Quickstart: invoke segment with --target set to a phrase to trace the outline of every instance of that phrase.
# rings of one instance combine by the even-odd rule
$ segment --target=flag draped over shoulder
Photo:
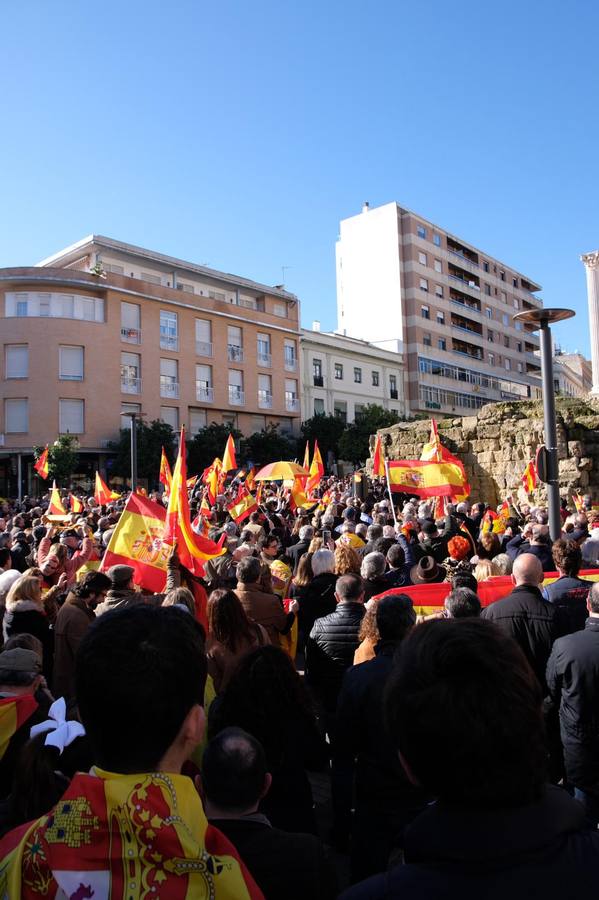
[[[438,463],[419,460],[388,461],[389,483],[392,491],[409,493],[424,498],[440,496],[447,496],[455,499],[468,496],[470,489],[464,473],[463,467],[453,462],[444,462]]]
[[[534,460],[530,460],[525,469],[521,479],[525,490],[529,494],[535,489],[537,482],[537,472]]]
[[[98,471],[96,471],[94,497],[97,503],[102,506],[120,498],[120,494],[113,491],[108,487],[101,477]]]
[[[107,571],[112,565],[123,564],[131,566],[135,572],[134,581],[144,589],[159,593],[165,588],[167,566],[171,548],[163,546],[162,539],[166,512],[163,506],[138,494],[131,494],[127,501],[125,508],[112,535],[102,561],[101,571]]]
[[[62,502],[59,491],[54,480],[52,487],[50,502],[48,509],[49,514],[55,516],[67,516],[67,511]]]
[[[377,433],[375,441],[373,456],[373,471],[372,473],[373,477],[384,477],[386,473],[385,470],[385,462],[382,447],[381,435]]]
[[[204,570],[204,562],[212,558],[223,555],[225,551],[222,545],[225,535],[218,544],[194,532],[191,526],[187,488],[187,476],[185,440],[185,429],[181,428],[179,450],[172,477],[172,489],[169,497],[163,541],[168,545],[177,544],[177,552],[182,565],[195,575],[202,577]]]
[[[227,507],[228,512],[235,522],[239,524],[249,517],[252,512],[258,509],[258,505],[256,499],[247,489],[245,485],[241,485],[236,497]]]
[[[48,459],[49,449],[47,444],[35,463],[34,468],[40,477],[44,480],[48,478],[49,470],[49,464]]]

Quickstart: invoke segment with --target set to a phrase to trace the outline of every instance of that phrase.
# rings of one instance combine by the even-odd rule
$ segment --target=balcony
[[[483,316],[479,308],[473,305],[472,306],[457,299],[450,297],[450,303],[455,306],[463,312],[468,314],[468,315],[472,314],[478,316]]]
[[[291,358],[286,357],[284,364],[285,370],[289,372],[295,372],[297,369],[297,360],[295,357]]]
[[[451,274],[448,275],[450,280],[458,284],[462,290],[471,290],[480,293],[480,286],[473,281],[466,280],[461,277]]]
[[[259,408],[264,409],[271,409],[273,401],[272,397],[272,393],[269,391],[258,390],[258,404]]]
[[[136,328],[131,328],[121,327],[121,340],[128,343],[135,344],[141,344],[141,330]]]
[[[257,364],[262,367],[266,367],[270,368],[272,365],[272,359],[271,354],[267,353],[258,352],[257,357]]]
[[[214,391],[213,387],[201,382],[196,382],[196,400],[202,402],[208,403],[212,403],[214,398]]]
[[[478,269],[480,267],[478,263],[470,259],[461,252],[452,249],[448,249],[448,254],[471,266]]]
[[[285,401],[286,411],[296,413],[300,411],[300,402],[299,398],[293,397],[286,397]]]
[[[240,363],[244,361],[244,356],[243,347],[235,345],[228,344],[227,350],[228,360],[235,362],[240,362]]]
[[[322,388],[324,384],[324,379],[322,375],[315,375],[317,374],[313,375],[313,383],[315,387],[319,387]]]
[[[239,387],[235,386],[229,385],[229,405],[241,406],[245,405],[245,395],[243,391]]]
[[[178,336],[168,335],[161,333],[160,336],[160,348],[165,350],[177,352],[179,349],[179,341]]]
[[[196,355],[206,357],[213,358],[213,344],[210,342],[196,341]]]
[[[257,304],[256,300],[252,300],[248,299],[240,298],[238,304],[239,306],[244,308],[256,310],[257,308]]]
[[[141,379],[139,378],[121,375],[121,392],[129,394],[141,394]]]
[[[161,378],[160,389],[160,395],[162,398],[177,399],[179,398],[179,383],[172,381],[166,381]]]

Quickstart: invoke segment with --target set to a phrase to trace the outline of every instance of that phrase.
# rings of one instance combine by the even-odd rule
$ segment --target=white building
[[[402,416],[409,415],[404,386],[404,362],[402,354],[386,350],[362,340],[331,332],[320,332],[317,322],[313,330],[303,329],[300,344],[302,396],[302,419],[307,419],[317,414],[333,414],[351,424],[367,404],[377,404]]]
[[[580,352],[567,353],[555,348],[553,361],[554,377],[554,390],[562,396],[573,397],[586,397],[592,390],[592,364]]]

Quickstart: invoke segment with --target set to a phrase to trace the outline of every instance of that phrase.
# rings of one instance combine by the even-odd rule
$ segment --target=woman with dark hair
[[[326,765],[329,755],[326,743],[318,731],[315,715],[308,695],[292,662],[286,653],[279,648],[267,646],[250,653],[241,661],[224,692],[211,706],[209,716],[209,739],[228,726],[240,727],[252,734],[264,747],[269,771],[272,775],[272,785],[260,808],[275,827],[288,831],[316,833],[312,793],[306,770],[321,769]]]
[[[237,595],[231,590],[219,589],[212,592],[208,604],[208,624],[209,628],[207,644],[208,672],[212,677],[216,693],[220,693],[227,685],[241,658],[252,650],[270,643],[266,630],[248,617]]]

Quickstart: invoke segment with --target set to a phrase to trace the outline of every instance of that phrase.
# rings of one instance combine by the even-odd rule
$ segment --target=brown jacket
[[[253,633],[253,640],[245,640],[233,651],[209,635],[207,643],[208,672],[212,677],[216,694],[221,693],[226,687],[241,658],[258,647],[270,644],[266,628],[251,621],[250,626]]]
[[[55,650],[53,677],[53,692],[55,697],[64,697],[67,701],[75,697],[74,673],[75,665],[75,655],[81,641],[96,616],[83,599],[71,595],[63,605],[58,612],[54,628]]]
[[[293,614],[285,614],[281,600],[277,595],[264,592],[259,584],[239,583],[235,591],[248,617],[266,629],[272,645],[279,646],[279,633],[287,631],[290,624],[289,615],[293,622]]]

